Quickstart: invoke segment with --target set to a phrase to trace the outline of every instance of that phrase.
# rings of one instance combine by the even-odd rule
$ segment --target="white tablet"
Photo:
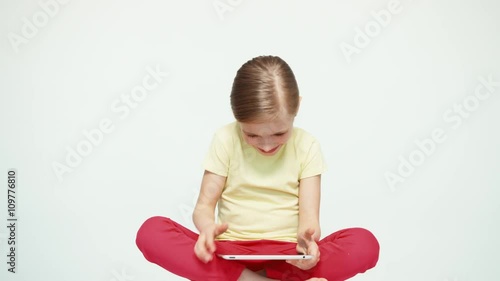
[[[314,256],[310,255],[232,255],[225,254],[221,255],[217,255],[220,257],[227,260],[295,260],[306,259],[310,259]]]

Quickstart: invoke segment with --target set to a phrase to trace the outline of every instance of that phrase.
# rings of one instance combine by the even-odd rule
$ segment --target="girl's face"
[[[244,139],[248,144],[256,149],[261,155],[271,156],[277,153],[284,143],[285,144],[290,137],[292,133],[294,117],[287,114],[281,114],[278,118],[268,121],[263,122],[247,123],[239,122]]]

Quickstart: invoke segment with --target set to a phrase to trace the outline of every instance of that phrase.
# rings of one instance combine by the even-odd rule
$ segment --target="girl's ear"
[[[302,96],[299,96],[299,100],[297,108],[297,113],[295,115],[296,117],[300,109],[301,99],[302,101]]]

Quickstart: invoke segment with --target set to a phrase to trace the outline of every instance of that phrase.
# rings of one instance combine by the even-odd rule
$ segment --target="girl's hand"
[[[222,224],[217,224],[213,223],[203,228],[194,247],[194,251],[196,255],[202,262],[207,263],[213,259],[213,253],[215,252],[216,248],[214,241],[215,237],[223,233],[227,230],[228,226],[226,223]]]
[[[313,256],[313,259],[301,260],[287,260],[287,262],[303,270],[308,270],[314,267],[319,262],[320,258],[320,253],[319,248],[316,242],[316,238],[317,236],[314,230],[310,228],[303,232],[298,234],[297,252]]]

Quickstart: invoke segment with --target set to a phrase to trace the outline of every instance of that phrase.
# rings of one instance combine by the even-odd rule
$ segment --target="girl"
[[[293,72],[286,62],[276,56],[259,56],[245,63],[238,71],[234,80],[230,99],[235,121],[222,127],[215,133],[208,153],[204,161],[204,172],[199,196],[193,215],[193,220],[199,235],[165,217],[153,217],[145,221],[137,233],[136,243],[146,259],[177,275],[193,280],[325,280],[336,281],[345,280],[376,265],[379,253],[379,244],[371,232],[362,228],[351,228],[338,231],[321,239],[319,220],[321,174],[325,171],[326,166],[317,140],[304,130],[293,126],[294,119],[298,112],[301,97]],[[309,260],[269,261],[228,261],[216,256],[223,253],[238,254],[291,254],[304,253],[314,256]],[[218,220],[214,216],[216,204],[218,208]]]

